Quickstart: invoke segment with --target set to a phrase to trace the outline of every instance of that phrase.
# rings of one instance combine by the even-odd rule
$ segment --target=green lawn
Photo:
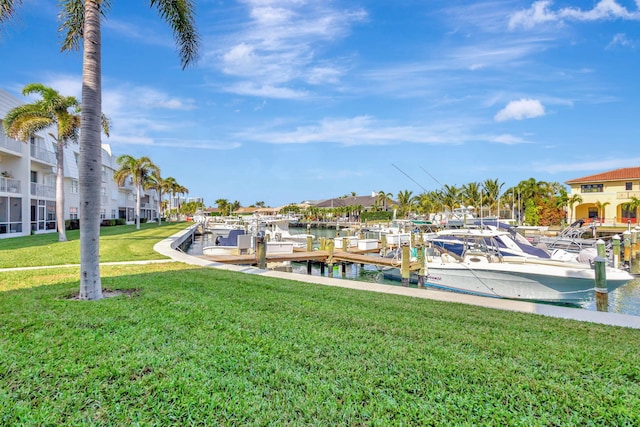
[[[58,233],[41,234],[9,239],[0,239],[0,268],[59,265],[80,263],[80,249],[79,230],[66,231],[68,242],[58,243]],[[148,259],[162,259],[167,258],[153,251],[153,245],[161,239],[169,236],[184,228],[187,223],[174,223],[164,224],[160,226],[156,223],[143,223],[140,230],[135,231],[135,225],[101,227],[100,252],[102,262],[143,260]]]
[[[101,267],[103,289],[132,291],[128,294],[93,302],[68,298],[79,290],[78,267],[0,273],[0,425],[345,425],[640,425],[640,375],[639,362],[640,331],[455,304],[322,286],[218,270],[196,268],[178,263]]]

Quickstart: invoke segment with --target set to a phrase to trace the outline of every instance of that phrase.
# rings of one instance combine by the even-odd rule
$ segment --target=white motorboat
[[[497,243],[488,235],[500,232],[489,230],[452,230],[463,243],[463,252],[459,255],[434,245],[428,249],[425,259],[426,283],[438,287],[487,296],[515,299],[556,302],[577,303],[594,298],[595,292],[595,271],[591,264],[561,261],[533,256],[503,256]],[[634,279],[628,272],[610,267],[606,267],[606,276],[607,287],[610,292]],[[399,267],[383,269],[385,277],[400,280],[401,276]],[[413,273],[412,281],[417,281],[417,276]]]
[[[239,255],[244,251],[248,251],[251,249],[252,241],[252,236],[246,233],[245,229],[230,229],[227,236],[219,235],[215,236],[214,245],[204,246],[202,249],[203,254],[212,256],[221,255]]]
[[[269,242],[293,242],[295,247],[306,247],[309,238],[313,239],[316,237],[312,234],[292,234],[289,230],[289,224],[292,219],[286,218],[276,218],[264,220],[263,218],[265,235],[268,236]]]

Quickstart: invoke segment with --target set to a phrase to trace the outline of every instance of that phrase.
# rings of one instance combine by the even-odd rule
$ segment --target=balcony
[[[55,186],[45,185],[35,183],[31,183],[31,196],[50,198],[56,198],[56,191]]]
[[[4,177],[0,177],[0,192],[16,193],[20,193],[21,189],[21,184],[20,180],[11,178]]]
[[[618,200],[631,199],[632,197],[639,198],[640,198],[640,191],[624,191],[620,192],[616,192],[616,199]]]
[[[30,152],[32,159],[36,159],[45,163],[53,165],[57,164],[55,152],[44,149],[31,145],[30,148]]]
[[[22,149],[21,145],[24,143],[10,138],[5,135],[4,132],[0,132],[0,148],[2,148],[18,153],[22,153]]]

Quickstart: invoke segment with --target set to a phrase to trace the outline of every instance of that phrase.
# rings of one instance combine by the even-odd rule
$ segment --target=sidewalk
[[[187,238],[193,233],[193,227],[184,230],[160,242],[154,246],[154,250],[176,261],[199,266],[259,275],[276,278],[366,291],[386,293],[440,301],[467,304],[489,308],[535,314],[595,323],[640,329],[640,316],[603,312],[574,308],[569,308],[551,305],[476,296],[435,290],[430,288],[423,289],[361,282],[350,280],[258,269],[254,267],[223,264],[209,261],[205,259],[189,255],[175,249]]]

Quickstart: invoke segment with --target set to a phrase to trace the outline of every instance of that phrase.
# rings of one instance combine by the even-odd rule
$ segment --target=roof
[[[326,207],[342,207],[352,205],[361,205],[366,208],[370,207],[376,204],[377,198],[376,196],[348,196],[346,197],[329,199],[318,202],[313,204],[314,206],[323,208]],[[394,202],[389,202],[389,204],[396,203]]]
[[[635,179],[640,179],[640,167],[631,167],[627,168],[622,168],[574,179],[564,182],[567,184],[573,184],[593,182],[612,181],[630,180]]]

